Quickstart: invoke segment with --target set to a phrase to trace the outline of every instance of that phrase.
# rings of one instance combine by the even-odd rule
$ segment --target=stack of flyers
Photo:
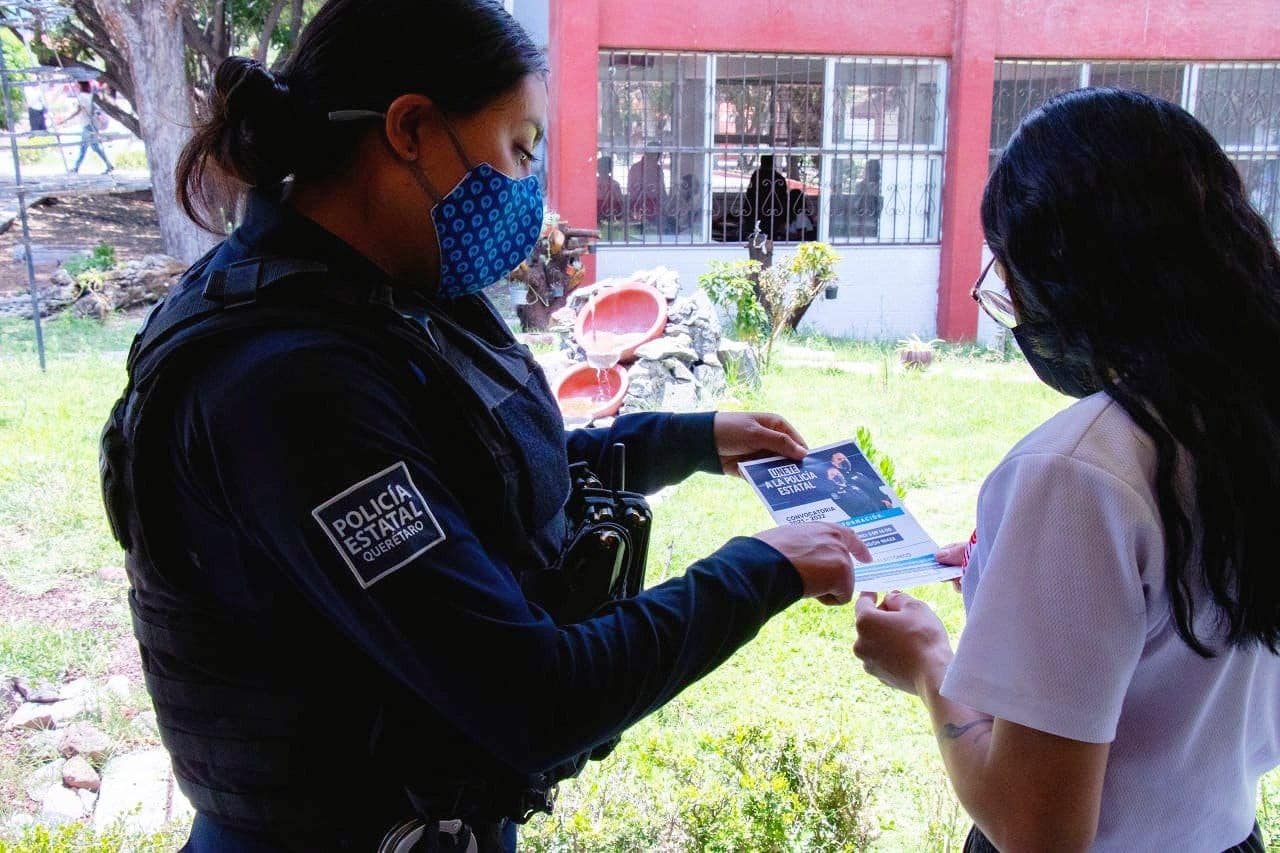
[[[856,590],[882,592],[957,578],[960,569],[940,565],[935,559],[936,545],[853,441],[843,441],[812,450],[799,462],[780,456],[740,463],[742,475],[762,499],[776,523],[790,525],[817,521],[835,523],[851,528],[871,551],[873,563],[856,566]]]

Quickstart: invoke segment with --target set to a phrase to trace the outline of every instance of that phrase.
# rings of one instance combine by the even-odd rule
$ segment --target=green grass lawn
[[[630,731],[613,756],[562,787],[555,816],[537,818],[524,830],[522,845],[534,850],[704,849],[727,850],[861,849],[914,851],[958,849],[968,824],[947,786],[925,716],[914,700],[889,690],[862,673],[850,651],[854,638],[852,610],[805,602],[784,613],[726,665]],[[100,631],[128,632],[118,593],[96,579],[98,567],[121,562],[102,516],[97,481],[96,440],[103,421],[123,382],[123,357],[134,323],[49,322],[50,369],[42,375],[35,362],[28,324],[0,322],[0,582],[26,596],[75,585],[101,601],[106,615],[97,633],[68,631],[6,612],[0,619],[0,671],[50,676],[64,669],[103,671],[109,646]],[[814,445],[850,437],[859,425],[871,429],[877,447],[894,459],[909,504],[940,543],[965,538],[972,529],[977,492],[985,475],[1020,437],[1067,403],[1037,382],[1024,362],[998,360],[973,349],[946,350],[940,362],[925,373],[904,373],[889,347],[805,339],[778,352],[762,391],[739,398],[736,407],[781,411]],[[659,504],[648,572],[652,583],[672,576],[731,537],[769,527],[768,515],[743,482],[699,474]],[[942,585],[915,592],[935,605],[955,634],[964,622],[958,595]],[[1280,774],[1264,782],[1262,814],[1270,837],[1280,836]]]

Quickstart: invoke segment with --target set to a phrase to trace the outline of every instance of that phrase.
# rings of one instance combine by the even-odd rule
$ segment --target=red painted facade
[[[944,173],[938,312],[938,335],[955,340],[974,337],[978,313],[967,292],[981,265],[981,240],[977,209],[987,171],[994,61],[998,58],[1241,60],[1280,59],[1280,0],[799,0],[551,0],[552,132],[550,147],[551,203],[574,225],[594,222],[598,100],[598,51],[603,48],[770,52],[819,54],[938,56],[950,59],[947,144]]]

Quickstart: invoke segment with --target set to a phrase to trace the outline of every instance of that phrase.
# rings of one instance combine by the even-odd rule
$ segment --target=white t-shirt
[[[79,116],[80,122],[81,129],[95,129],[94,120],[96,112],[96,107],[92,93],[77,91],[75,97],[81,112]]]
[[[1280,658],[1261,648],[1223,648],[1214,634],[1214,609],[1206,594],[1196,593],[1197,636],[1219,650],[1216,658],[1200,659],[1177,635],[1165,589],[1164,538],[1154,491],[1155,446],[1119,405],[1102,392],[1076,403],[1025,437],[988,478],[979,497],[977,542],[963,585],[968,621],[941,690],[946,697],[1003,719],[1074,740],[1111,744],[1095,846],[1096,851],[1221,851],[1244,840],[1253,828],[1259,777],[1280,764]]]

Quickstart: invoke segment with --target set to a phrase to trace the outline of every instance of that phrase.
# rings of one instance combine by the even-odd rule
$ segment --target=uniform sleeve
[[[657,412],[622,415],[607,429],[577,429],[567,435],[567,448],[571,462],[585,461],[598,476],[605,477],[609,469],[609,454],[613,445],[620,442],[627,446],[627,490],[648,494],[682,481],[694,472],[723,473],[714,439],[714,412],[679,414]]]
[[[562,627],[526,601],[511,569],[489,554],[450,485],[443,482],[402,397],[382,367],[363,356],[323,350],[293,352],[257,369],[252,382],[242,382],[203,400],[202,413],[219,489],[239,528],[270,556],[309,602],[380,666],[502,760],[525,773],[542,771],[611,738],[714,668],[800,595],[800,577],[780,553],[754,539],[736,539],[677,577],[584,623]]]
[[[1160,527],[1149,505],[1128,485],[1100,468],[1063,455],[1025,455],[1008,460],[990,476],[979,502],[977,545],[966,583],[978,582],[969,599],[967,622],[942,687],[944,696],[1005,720],[1077,741],[1107,744],[1114,739],[1123,701],[1145,643],[1147,623],[1142,578],[1143,563],[1159,551]]]

